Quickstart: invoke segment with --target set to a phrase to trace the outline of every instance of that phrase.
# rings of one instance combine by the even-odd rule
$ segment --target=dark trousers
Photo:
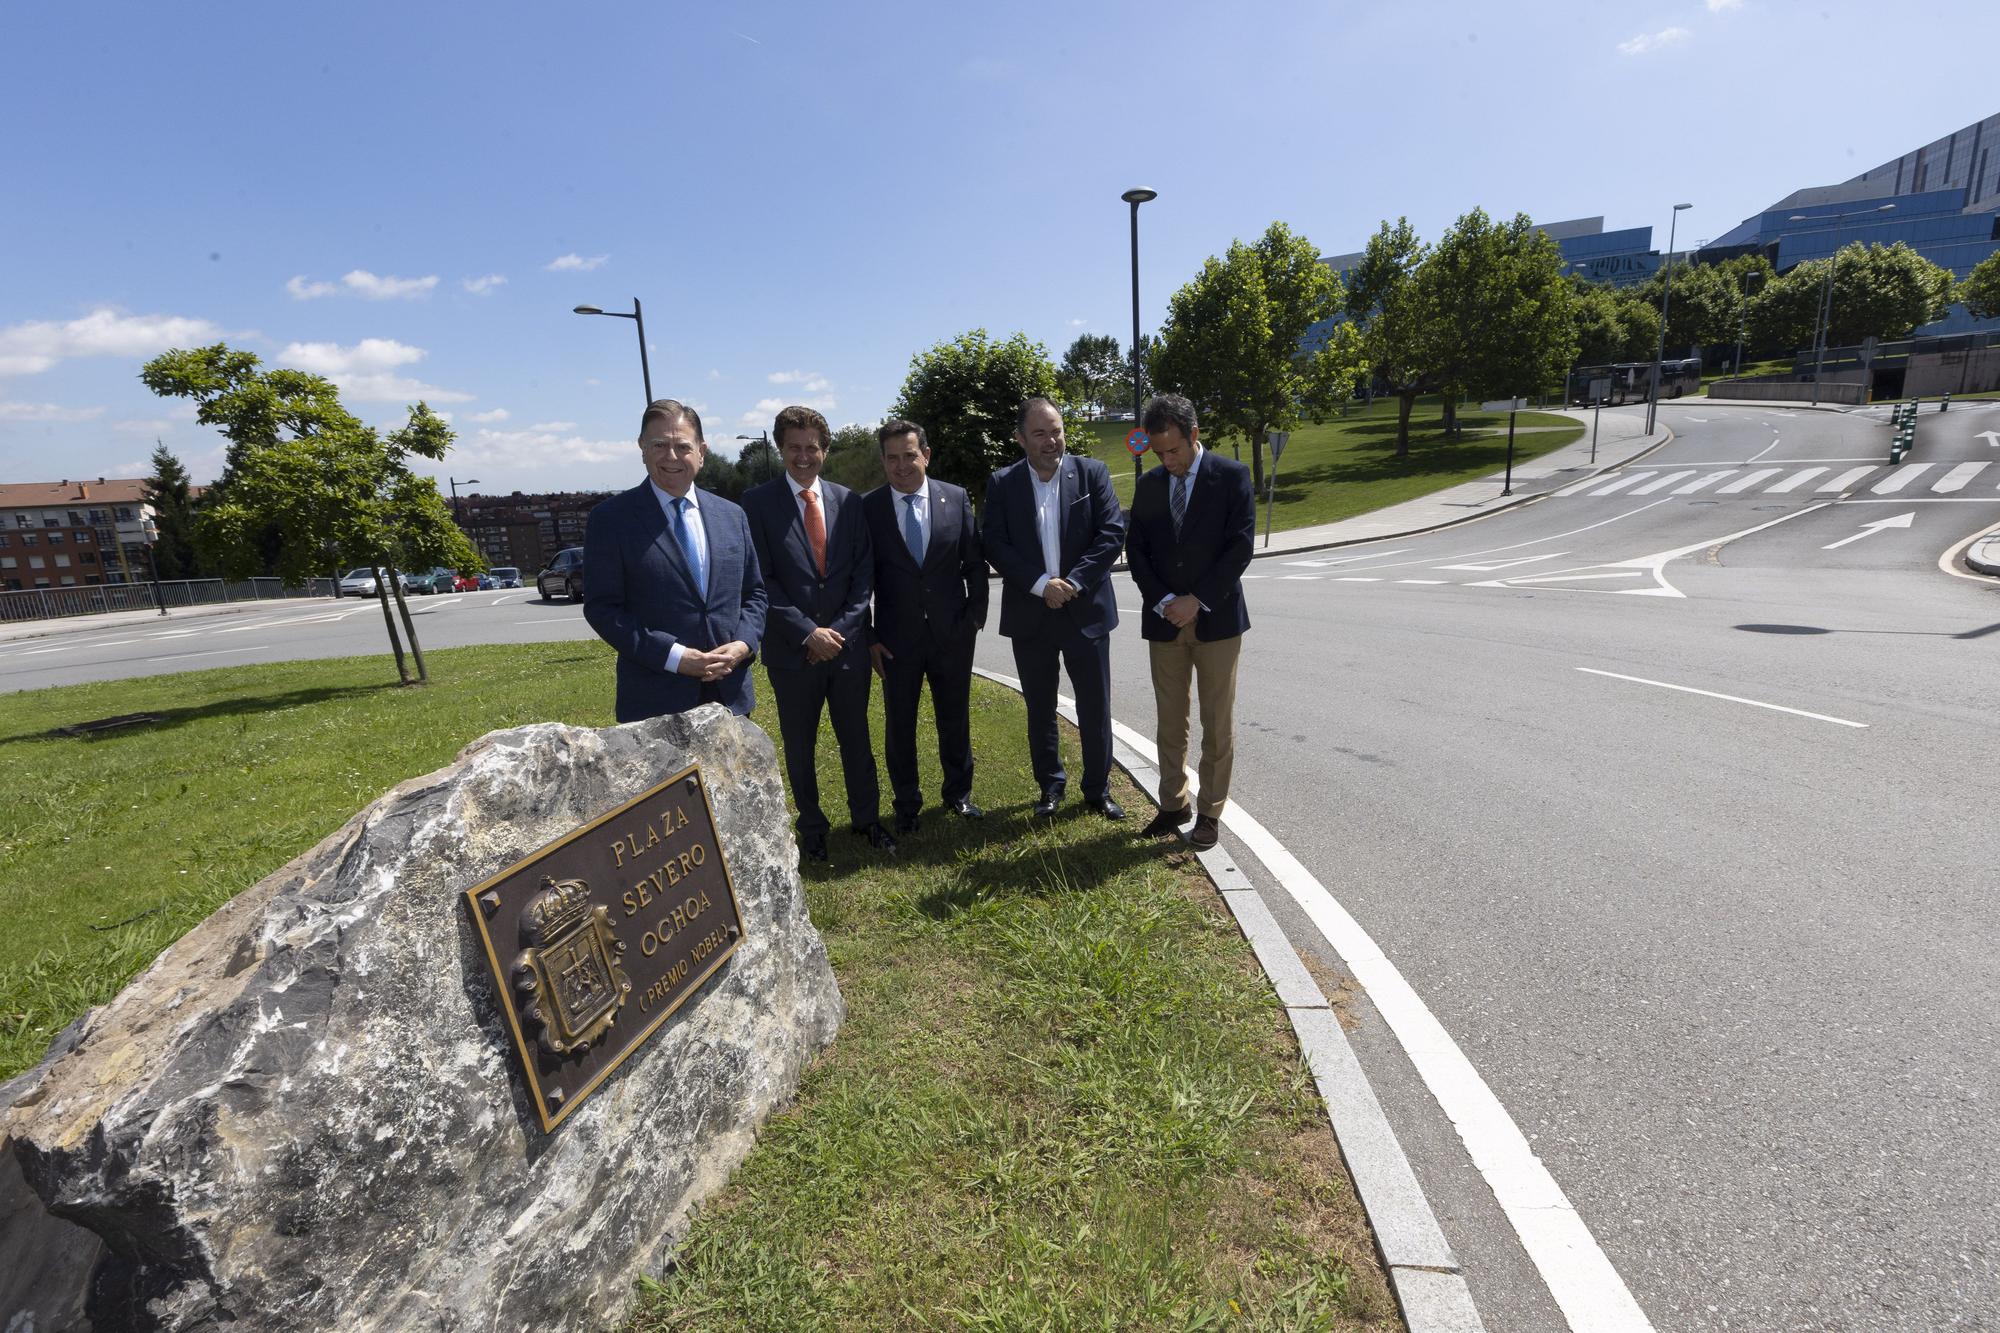
[[[1109,635],[1089,638],[1066,623],[1047,634],[1011,640],[1027,712],[1030,750],[1036,781],[1043,790],[1068,780],[1060,759],[1057,722],[1058,661],[1067,672],[1075,700],[1083,760],[1082,793],[1087,800],[1107,795],[1112,743],[1109,701]]]
[[[800,833],[825,832],[830,825],[820,805],[816,758],[822,708],[830,715],[847,790],[849,812],[854,828],[864,827],[879,820],[879,786],[867,717],[871,672],[855,665],[843,670],[829,663],[795,668],[767,667],[777,708],[787,772],[798,814],[795,826]]]
[[[885,757],[897,814],[916,815],[922,807],[917,741],[919,703],[926,680],[930,687],[942,774],[941,797],[946,806],[971,796],[974,766],[969,729],[969,700],[974,641],[969,634],[957,643],[942,646],[926,641],[890,658],[885,665]]]

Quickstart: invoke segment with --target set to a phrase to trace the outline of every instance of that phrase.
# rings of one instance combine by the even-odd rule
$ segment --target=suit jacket
[[[1047,573],[1036,522],[1031,467],[1025,458],[993,474],[988,485],[982,534],[985,557],[1003,578],[999,634],[1009,637],[1040,637],[1054,634],[1065,622],[1089,638],[1103,637],[1118,624],[1118,613],[1108,576],[1124,544],[1125,519],[1104,463],[1074,454],[1063,457],[1058,468],[1060,527],[1058,575],[1076,585],[1080,594],[1060,610],[1052,610],[1031,589]]]
[[[846,645],[830,665],[843,669],[867,670],[868,609],[873,583],[872,553],[860,499],[849,489],[822,478],[818,481],[827,539],[827,575],[821,579],[805,533],[802,512],[787,479],[783,476],[749,489],[742,497],[770,601],[763,656],[767,666],[778,669],[807,667],[804,641],[818,627],[830,627],[842,635]]]
[[[615,716],[622,722],[689,710],[701,703],[701,680],[667,671],[667,659],[676,643],[705,652],[739,639],[756,652],[765,630],[766,594],[744,513],[737,505],[707,491],[696,492],[707,544],[708,588],[704,598],[649,480],[602,503],[588,517],[585,542],[585,617],[597,634],[617,651]],[[717,683],[718,700],[738,714],[749,714],[755,702],[748,662]]]
[[[1242,634],[1250,625],[1240,579],[1250,563],[1254,543],[1255,511],[1250,469],[1241,463],[1205,450],[1191,487],[1179,536],[1173,532],[1170,502],[1171,479],[1163,466],[1155,466],[1142,476],[1135,487],[1127,551],[1130,570],[1140,590],[1143,605],[1141,629],[1146,640],[1172,641],[1180,631],[1155,610],[1166,597],[1193,594],[1203,605],[1195,620],[1196,639],[1208,643]]]
[[[901,496],[887,483],[862,498],[874,557],[874,600],[871,631],[874,640],[899,657],[925,643],[940,649],[973,637],[986,621],[990,588],[980,536],[967,492],[956,485],[930,478],[927,482],[928,535],[921,568],[903,538]]]

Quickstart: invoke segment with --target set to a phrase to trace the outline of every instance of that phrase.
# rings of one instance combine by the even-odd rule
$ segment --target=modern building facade
[[[0,589],[14,590],[141,582],[152,578],[152,544],[157,538],[154,510],[148,502],[145,479],[99,479],[0,485]]]

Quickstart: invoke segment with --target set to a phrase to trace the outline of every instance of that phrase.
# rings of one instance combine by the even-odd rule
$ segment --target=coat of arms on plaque
[[[618,961],[626,946],[616,937],[606,906],[591,907],[588,885],[581,879],[556,880],[544,875],[542,887],[519,912],[520,938],[525,947],[514,963],[512,980],[521,997],[521,1014],[536,1031],[538,1044],[544,1053],[558,1059],[581,1053],[611,1028],[633,985]]]

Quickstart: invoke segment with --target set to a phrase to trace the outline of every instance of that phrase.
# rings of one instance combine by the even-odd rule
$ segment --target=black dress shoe
[[[982,819],[985,811],[968,798],[961,798],[948,804],[946,808],[959,817],[966,819]]]
[[[1085,806],[1110,821],[1123,821],[1127,816],[1123,807],[1108,795],[1086,799]]]
[[[1188,837],[1189,843],[1198,850],[1206,850],[1215,846],[1219,839],[1219,828],[1218,819],[1213,816],[1201,816],[1196,819]]]
[[[1062,801],[1065,791],[1064,784],[1057,783],[1043,789],[1040,799],[1033,808],[1033,814],[1037,817],[1053,817]]]
[[[823,864],[830,863],[825,831],[810,833],[799,834],[799,845],[802,858],[819,862]]]
[[[1176,833],[1181,825],[1187,822],[1192,813],[1189,808],[1185,807],[1175,810],[1160,810],[1141,832],[1144,837],[1157,837]]]
[[[900,835],[914,835],[920,830],[920,817],[914,813],[898,813],[895,818],[895,832]]]
[[[897,851],[897,843],[890,831],[877,820],[865,826],[857,827],[852,830],[855,835],[866,839],[872,847],[892,855]]]

